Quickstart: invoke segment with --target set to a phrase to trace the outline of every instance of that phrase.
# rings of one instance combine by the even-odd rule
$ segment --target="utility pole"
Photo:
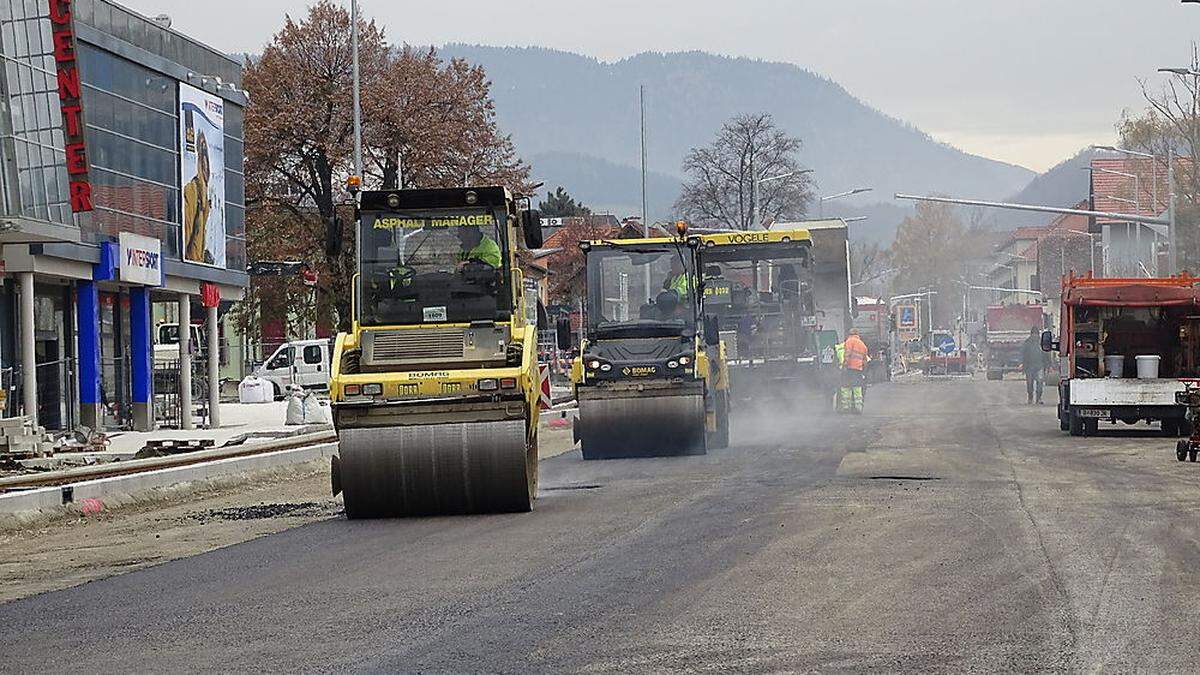
[[[352,73],[354,140],[354,166],[355,175],[361,179],[363,175],[362,138],[360,98],[359,34],[358,7],[357,0],[351,0],[352,42]]]
[[[639,90],[640,124],[641,179],[641,193],[642,207],[641,211],[644,235],[649,238],[649,225],[647,217],[647,197],[646,166],[647,160],[645,114],[645,104],[644,97],[645,89],[644,85],[640,85]]]
[[[646,165],[647,161],[645,111],[645,85],[639,85],[640,137],[641,169],[641,188],[642,208],[641,212],[644,238],[649,238],[650,232],[647,210]],[[652,296],[651,286],[652,282],[650,265],[644,265],[644,290],[647,302]]]

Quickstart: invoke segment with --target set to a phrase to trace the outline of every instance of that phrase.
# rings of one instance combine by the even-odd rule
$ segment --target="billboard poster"
[[[223,123],[224,103],[222,99],[184,83],[180,83],[179,98],[180,147],[181,177],[183,184],[181,195],[183,220],[182,229],[182,258],[186,261],[224,268],[226,264],[224,137]]]

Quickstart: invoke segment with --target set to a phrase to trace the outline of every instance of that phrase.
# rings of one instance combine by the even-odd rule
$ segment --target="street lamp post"
[[[355,173],[361,180],[363,173],[362,140],[362,129],[360,99],[359,33],[358,18],[358,0],[351,0],[352,54],[352,84],[354,139],[354,153]]]
[[[823,206],[824,202],[870,192],[874,189],[872,188],[856,188],[844,192],[819,198],[819,216],[823,218]]]

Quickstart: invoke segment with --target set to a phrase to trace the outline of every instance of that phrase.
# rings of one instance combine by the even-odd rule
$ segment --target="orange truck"
[[[1180,379],[1200,377],[1200,279],[1186,275],[1168,278],[1102,278],[1069,276],[1064,278],[1060,330],[1057,342],[1048,330],[1042,334],[1042,349],[1057,352],[1066,362],[1059,385],[1059,416],[1061,429],[1076,437],[1095,434],[1101,421],[1135,424],[1140,422],[1159,423],[1164,436],[1189,435],[1191,426],[1175,396],[1185,388]]]

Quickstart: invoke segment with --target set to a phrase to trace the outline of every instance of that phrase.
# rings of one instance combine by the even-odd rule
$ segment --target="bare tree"
[[[981,253],[982,242],[986,240],[978,231],[969,230],[964,226],[959,210],[952,205],[922,202],[917,204],[915,212],[901,223],[890,251],[891,261],[898,270],[892,290],[907,293],[925,289],[935,291],[944,299],[960,297],[963,292],[963,282],[970,260]],[[948,300],[934,302],[935,322],[947,326],[956,314],[957,302]]]
[[[1159,172],[1166,172],[1166,159],[1169,155],[1195,157],[1200,146],[1200,78],[1189,76],[1171,77],[1158,91],[1152,91],[1146,80],[1140,82],[1144,96],[1149,106],[1141,115],[1135,116],[1126,112],[1116,126],[1124,146],[1153,154],[1157,157]],[[1176,164],[1179,195],[1185,202],[1200,203],[1200,177],[1194,169],[1194,164],[1190,161]],[[1193,43],[1191,65],[1193,72],[1200,68],[1200,53]]]
[[[351,18],[347,9],[329,0],[316,0],[300,20],[290,17],[257,57],[247,63],[244,80],[254,97],[246,112],[247,241],[251,259],[277,259],[282,256],[303,261],[318,274],[315,321],[346,328],[351,320],[352,279],[355,270],[354,223],[343,181],[352,171],[353,136]],[[466,184],[500,184],[523,190],[530,170],[516,155],[511,139],[497,129],[489,82],[482,68],[458,60],[442,61],[433,50],[392,47],[377,24],[359,17],[360,63],[363,92],[364,185],[369,188],[458,186]],[[253,301],[269,310],[272,303],[290,308],[297,296],[309,293],[300,280],[290,280],[286,293],[273,285],[252,288]]]
[[[1143,94],[1149,106],[1142,114],[1136,116],[1126,112],[1116,126],[1124,147],[1156,155],[1153,165],[1140,170],[1146,163],[1140,163],[1134,171],[1141,179],[1141,186],[1161,184],[1161,177],[1167,170],[1166,162],[1168,156],[1183,157],[1174,161],[1178,202],[1176,244],[1178,248],[1177,256],[1181,269],[1200,270],[1200,176],[1194,161],[1200,148],[1200,78],[1192,76],[1171,77],[1158,91],[1153,91],[1145,81],[1141,82]],[[1194,42],[1192,46],[1191,71],[1200,70],[1200,52]],[[1167,189],[1159,189],[1157,209],[1165,207]]]
[[[744,230],[751,229],[768,220],[797,219],[804,215],[812,198],[811,180],[801,170],[797,157],[802,142],[777,128],[768,113],[739,115],[725,124],[711,145],[692,149],[685,158],[682,167],[688,178],[675,205],[677,212],[685,218],[701,224],[723,226]],[[763,182],[778,175],[785,177]]]
[[[863,292],[881,290],[887,286],[886,281],[883,277],[887,275],[891,262],[891,253],[877,242],[863,241],[858,242],[850,241],[850,263],[851,279],[853,286]]]

